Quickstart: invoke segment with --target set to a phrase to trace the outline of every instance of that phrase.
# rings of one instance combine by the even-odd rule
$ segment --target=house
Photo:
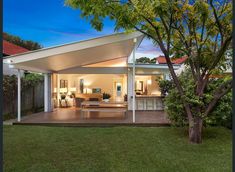
[[[3,57],[14,55],[27,52],[28,50],[24,48],[9,42],[5,40],[3,40]],[[3,66],[3,74],[6,75],[17,75],[17,71],[18,70],[14,69],[8,67],[10,66],[4,63]]]
[[[27,70],[44,74],[44,112],[50,112],[62,106],[79,106],[86,107],[83,111],[96,111],[101,104],[103,108],[98,109],[101,110],[110,111],[111,108],[104,108],[104,106],[114,106],[116,110],[120,107],[126,107],[133,112],[133,122],[135,122],[135,111],[144,110],[163,110],[163,105],[157,80],[159,77],[169,79],[169,71],[166,64],[134,64],[136,50],[145,36],[142,33],[138,32],[128,33],[120,33],[92,39],[42,49],[9,56],[4,58],[4,63],[17,70],[18,70],[18,121],[21,121],[21,108],[20,89],[21,81],[19,72]],[[113,103],[103,103],[102,96],[103,92],[110,94]],[[173,64],[175,70],[180,68],[180,64]],[[92,99],[95,102],[91,103]],[[88,104],[83,103],[88,102]]]
[[[172,64],[182,64],[186,61],[188,57],[187,56],[183,56],[183,57],[171,60]],[[156,64],[167,64],[166,61],[165,56],[160,55],[159,57],[156,57]]]
[[[186,56],[184,56],[180,58],[172,59],[171,61],[173,65],[180,65],[180,67],[175,70],[175,73],[178,75],[183,71],[185,70],[185,63],[184,65],[185,61],[189,58]],[[165,56],[159,55],[161,56],[156,57],[156,64],[167,64],[166,61]]]

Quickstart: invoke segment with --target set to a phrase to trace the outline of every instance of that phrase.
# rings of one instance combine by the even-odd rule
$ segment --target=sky
[[[71,8],[64,5],[64,0],[42,0],[38,1],[32,0],[3,0],[3,31],[13,35],[21,37],[22,39],[36,41],[44,47],[49,47],[63,44],[72,42],[79,41],[111,34],[115,33],[114,30],[114,21],[108,20],[110,19],[105,19],[104,24],[104,29],[100,32],[93,29],[87,20],[80,18],[80,11]],[[144,56],[152,58],[162,54],[158,47],[153,45],[151,41],[145,38],[137,50],[137,58]]]

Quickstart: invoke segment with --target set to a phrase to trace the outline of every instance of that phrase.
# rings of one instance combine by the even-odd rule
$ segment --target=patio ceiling
[[[97,63],[101,64],[107,61],[114,60],[119,61],[125,59],[127,60],[134,48],[138,46],[142,40],[144,36],[139,32],[134,32],[129,34],[121,33],[106,36],[83,41],[52,47],[29,52],[7,57],[2,61],[14,68],[33,71],[38,72],[46,73],[51,72],[58,72],[66,70],[83,67],[85,66],[90,67]],[[136,37],[137,42],[132,41]],[[97,66],[101,67],[100,65]]]

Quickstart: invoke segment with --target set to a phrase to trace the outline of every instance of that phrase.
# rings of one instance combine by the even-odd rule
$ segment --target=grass
[[[187,136],[187,131],[183,128],[162,128],[126,127],[100,128],[49,127],[35,126],[4,126],[4,171],[25,172],[29,171],[38,172],[87,172],[120,172],[141,172],[143,171],[166,172],[224,172],[231,171],[232,165],[232,131],[224,128],[208,128],[204,131],[203,142],[201,145],[192,145],[188,143]]]

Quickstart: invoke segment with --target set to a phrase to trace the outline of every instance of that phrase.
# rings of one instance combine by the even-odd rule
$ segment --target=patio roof
[[[45,73],[58,72],[70,69],[73,69],[77,67],[82,67],[94,64],[112,60],[119,59],[128,58],[131,54],[134,48],[138,46],[144,37],[144,35],[139,32],[134,32],[128,34],[124,33],[120,33],[101,37],[63,45],[37,50],[10,56],[6,58],[4,58],[3,63],[9,64],[13,68],[32,71]],[[132,40],[136,38],[138,40],[135,42]]]

